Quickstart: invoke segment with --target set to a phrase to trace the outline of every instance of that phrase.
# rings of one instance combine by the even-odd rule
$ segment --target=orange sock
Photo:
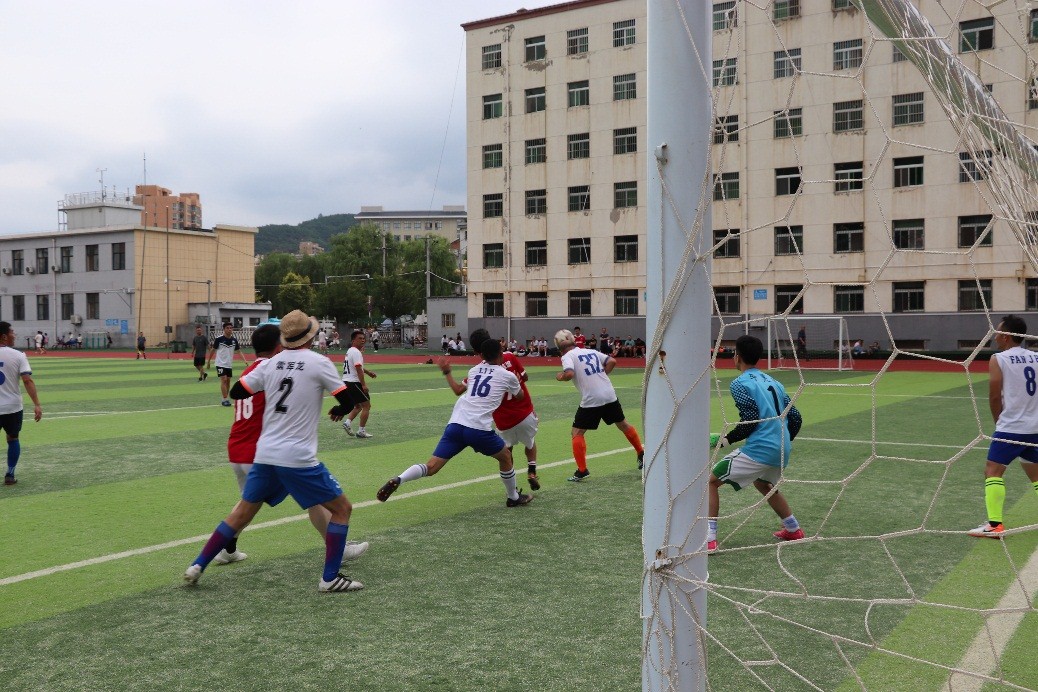
[[[587,447],[585,438],[582,436],[576,436],[572,438],[572,447],[575,460],[579,471],[583,472],[587,471],[586,454]]]
[[[632,424],[624,433],[626,437],[635,450],[639,454],[643,452],[643,447],[638,433],[635,427]]]

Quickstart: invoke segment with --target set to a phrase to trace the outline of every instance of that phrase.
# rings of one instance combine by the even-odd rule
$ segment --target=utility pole
[[[382,233],[382,276],[385,277],[387,272],[386,269],[386,260],[387,250],[386,237],[386,233]]]
[[[430,246],[431,237],[427,235],[425,238],[426,250],[426,299],[428,300],[431,296],[431,269]]]

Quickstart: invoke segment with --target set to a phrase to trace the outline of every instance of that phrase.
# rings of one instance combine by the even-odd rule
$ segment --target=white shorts
[[[241,492],[243,491],[246,483],[247,476],[253,465],[251,463],[247,464],[243,463],[232,463],[231,464]]]
[[[718,461],[714,466],[712,470],[713,475],[721,481],[730,485],[737,490],[752,484],[758,479],[774,485],[778,483],[782,474],[781,468],[760,463],[747,456],[740,449],[730,453]]]
[[[538,419],[535,412],[533,412],[516,425],[506,430],[498,430],[499,434],[509,448],[510,447],[521,444],[524,448],[529,449],[533,447],[535,443],[535,438],[538,428]]]

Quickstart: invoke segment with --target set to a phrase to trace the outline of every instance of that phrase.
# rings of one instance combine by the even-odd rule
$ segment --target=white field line
[[[207,540],[211,534],[204,534],[106,555],[47,568],[0,579],[0,586],[7,585],[90,566],[191,544],[199,544]],[[393,502],[437,492],[445,491],[492,480],[501,480],[498,473],[457,482],[425,488],[405,493],[394,494],[389,501]],[[244,530],[248,531],[278,526],[308,519],[308,513],[299,514],[250,525]],[[630,446],[588,455],[588,459],[599,458],[631,450]],[[574,463],[574,459],[570,458],[546,464],[539,464],[538,468],[549,468]],[[354,509],[363,508],[379,504],[375,499],[352,504]]]
[[[1027,612],[1033,612],[1031,603],[1038,593],[1038,551],[1036,551],[1021,570],[995,608],[1002,611],[988,617],[958,665],[959,669],[983,676],[994,676],[998,678],[999,661]],[[952,673],[943,689],[959,692],[979,692],[987,681],[983,678],[959,673]]]
[[[947,445],[927,443],[918,443],[876,440],[876,446],[904,446],[934,448],[953,449],[962,449],[964,445]],[[872,445],[872,440],[856,440],[825,438],[819,438],[803,436],[797,436],[797,440],[816,442],[841,443]]]

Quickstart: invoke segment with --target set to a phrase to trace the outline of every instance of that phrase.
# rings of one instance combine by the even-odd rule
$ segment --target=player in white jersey
[[[247,368],[249,363],[240,347],[240,343],[233,335],[233,327],[229,322],[223,324],[223,335],[214,339],[208,355],[208,367],[212,365],[215,354],[217,373],[221,384],[222,406],[232,406],[229,396],[229,391],[233,374],[233,357],[235,352],[238,351]]]
[[[317,320],[297,310],[283,317],[279,325],[283,350],[244,376],[232,388],[230,394],[234,399],[244,399],[260,391],[266,392],[262,431],[257,445],[254,463],[248,475],[241,499],[226,519],[217,527],[200,554],[184,574],[185,582],[195,584],[204,570],[234,536],[242,531],[258,513],[264,502],[274,507],[290,494],[304,510],[320,504],[332,513],[325,534],[326,552],[324,570],[317,589],[322,592],[354,591],[363,585],[339,571],[343,560],[352,506],[337,481],[317,458],[317,429],[324,393],[331,392],[339,403],[328,412],[332,420],[338,422],[351,408],[336,368],[328,358],[312,351],[310,346],[318,330]]]
[[[578,470],[567,480],[579,482],[590,475],[586,462],[586,448],[585,434],[587,430],[596,430],[601,422],[615,425],[626,437],[637,453],[638,469],[642,468],[644,450],[636,428],[627,422],[609,376],[616,364],[612,356],[595,350],[576,348],[573,332],[563,329],[556,333],[554,340],[562,355],[562,371],[555,376],[558,381],[573,381],[581,395],[581,401],[574,418],[571,434],[572,447]]]
[[[392,478],[377,491],[376,498],[385,503],[401,483],[436,474],[449,460],[468,447],[498,461],[501,479],[506,489],[506,508],[528,504],[534,497],[518,490],[510,451],[504,440],[493,431],[493,414],[508,393],[515,399],[522,399],[524,395],[517,377],[502,366],[502,355],[499,342],[489,339],[481,347],[482,362],[468,371],[467,384],[457,383],[453,378],[450,364],[446,358],[440,357],[439,366],[452,389],[459,397],[454,406],[453,412],[439,443],[427,463],[412,465],[399,476]]]
[[[1006,491],[1003,476],[1008,465],[1018,456],[1021,460],[1021,466],[1038,494],[1038,394],[1038,353],[1023,347],[1026,324],[1023,319],[1015,315],[1006,315],[998,326],[994,341],[999,351],[989,360],[989,405],[995,424],[985,469],[985,499],[988,521],[967,533],[973,536],[1000,539],[1004,536],[1003,511]]]
[[[23,421],[24,405],[19,383],[24,384],[26,390],[34,404],[34,421],[39,422],[42,417],[42,410],[27,357],[20,351],[14,348],[16,335],[10,323],[0,320],[0,428],[5,431],[8,445],[7,456],[7,471],[5,475],[5,485],[13,485],[18,482],[15,477],[15,471],[20,455],[20,445],[19,436]]]
[[[351,337],[351,346],[345,355],[342,379],[346,386],[347,394],[354,405],[351,411],[343,422],[343,429],[349,435],[364,439],[374,437],[366,429],[366,424],[369,418],[371,405],[369,392],[365,377],[376,378],[376,373],[364,368],[363,351],[366,341],[366,337],[363,330],[353,330]],[[356,433],[352,428],[352,422],[359,414],[360,424]]]

